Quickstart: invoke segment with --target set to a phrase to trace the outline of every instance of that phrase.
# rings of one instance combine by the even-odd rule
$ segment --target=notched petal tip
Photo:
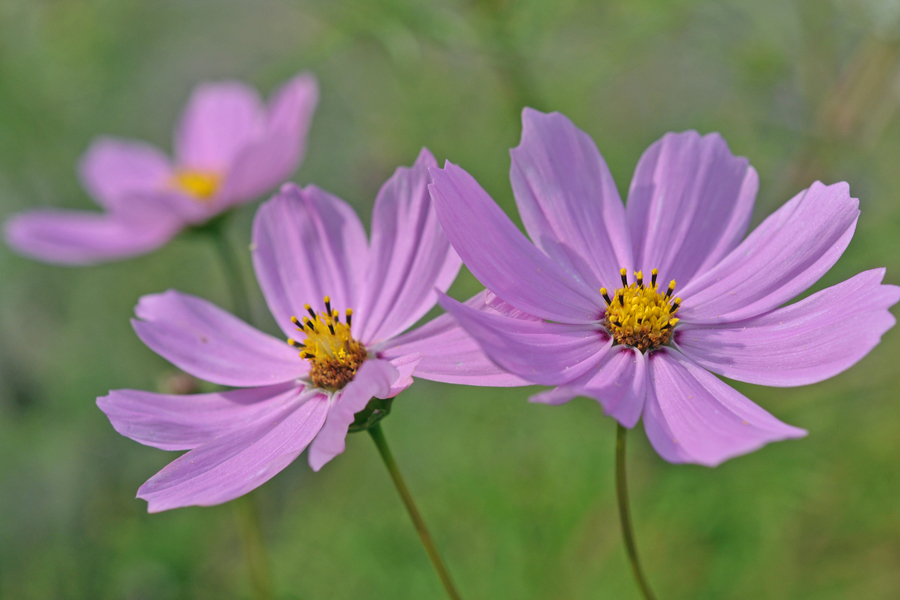
[[[319,96],[319,88],[318,79],[312,71],[303,71],[295,76],[284,84],[281,89],[293,87],[302,88],[303,92],[310,95],[308,97],[314,104],[318,102]]]
[[[155,308],[160,305],[169,302],[176,301],[180,293],[171,287],[165,291],[141,296],[134,308],[134,313],[137,318],[144,321],[152,320],[157,314]],[[137,319],[131,319],[132,323]]]
[[[544,112],[534,108],[526,106],[521,110],[521,117],[523,128],[523,138],[526,130],[530,130],[542,121],[549,123],[555,122],[568,125],[577,128],[569,117],[558,111]],[[510,151],[518,149],[521,144],[515,148]]]
[[[290,195],[301,195],[301,189],[296,183],[290,182],[286,182],[281,185],[279,189],[279,194]]]
[[[673,463],[691,463],[714,467],[729,459],[755,451],[770,443],[807,436],[807,431],[782,422],[731,387],[675,350],[666,349],[655,353],[649,359],[651,382],[643,417],[646,432],[653,446],[663,459]]]
[[[433,154],[428,148],[423,146],[420,151],[413,166],[421,168],[426,168],[429,172],[433,168],[438,168],[438,164],[436,159]]]

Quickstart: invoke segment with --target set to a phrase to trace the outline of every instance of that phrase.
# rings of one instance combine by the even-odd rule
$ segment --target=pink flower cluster
[[[90,147],[79,170],[85,187],[104,209],[103,213],[44,211],[18,215],[6,222],[6,241],[21,254],[54,263],[87,264],[139,255],[160,247],[179,232],[282,185],[255,213],[251,249],[257,281],[284,338],[269,336],[206,300],[173,291],[141,297],[132,326],[145,344],[186,373],[232,390],[185,396],[118,389],[96,401],[118,432],[143,444],[167,450],[188,450],[139,488],[151,512],[191,505],[213,505],[239,497],[267,481],[306,450],[315,471],[344,451],[347,433],[373,426],[390,408],[386,401],[412,385],[414,377],[474,386],[550,385],[531,400],[558,405],[578,396],[594,397],[619,424],[632,429],[640,419],[653,446],[665,460],[713,466],[772,442],[806,435],[805,431],[781,422],[716,376],[770,386],[800,386],[833,377],[866,356],[895,321],[888,309],[900,300],[900,287],[882,284],[885,269],[873,269],[787,306],[831,269],[850,243],[860,211],[846,184],[811,184],[747,234],[758,185],[757,172],[716,134],[667,134],[648,149],[638,163],[625,204],[594,141],[562,115],[524,109],[522,141],[512,152],[511,182],[526,237],[468,173],[450,162],[442,169],[425,149],[410,168],[399,167],[375,197],[369,236],[351,206],[320,188],[283,183],[299,166],[318,94],[314,78],[303,74],[284,85],[265,106],[254,91],[237,82],[202,85],[193,93],[175,135],[174,159],[143,143],[102,138]],[[463,304],[445,295],[463,262],[487,289]],[[412,327],[438,303],[448,312],[417,328]]]

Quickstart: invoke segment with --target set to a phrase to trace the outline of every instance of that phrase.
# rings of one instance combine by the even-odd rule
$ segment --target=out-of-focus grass
[[[761,176],[755,223],[813,180],[848,180],[863,214],[851,247],[821,285],[836,283],[863,269],[887,265],[889,282],[900,283],[900,127],[894,117],[898,102],[898,47],[889,1],[608,1],[434,3],[382,0],[375,2],[139,2],[135,0],[8,0],[0,4],[0,217],[37,205],[90,209],[73,167],[94,134],[140,137],[168,148],[170,131],[192,85],[199,80],[237,76],[267,91],[299,70],[312,69],[321,80],[322,98],[298,182],[313,182],[350,200],[367,219],[378,186],[398,165],[410,163],[422,145],[470,170],[511,215],[515,213],[508,179],[508,149],[518,143],[521,105],[564,112],[596,139],[624,195],[641,150],[667,130],[720,131],[736,153],[749,157]],[[0,598],[125,599],[248,598],[250,594],[230,505],[147,515],[136,487],[176,455],[141,446],[115,434],[93,400],[113,388],[160,389],[174,369],[139,343],[128,324],[138,296],[174,287],[228,305],[226,288],[212,251],[201,239],[182,237],[153,255],[100,267],[69,269],[37,264],[0,249]],[[713,469],[664,464],[639,429],[633,434],[630,461],[635,523],[648,574],[661,599],[896,598],[900,587],[900,412],[896,366],[900,337],[892,330],[869,358],[833,380],[797,390],[736,386],[782,419],[811,431],[805,440],[776,444]],[[383,428],[466,598],[637,599],[619,539],[612,484],[614,426],[595,403],[582,399],[560,408],[527,405],[528,390],[480,390],[423,382],[401,396]],[[258,492],[279,598],[441,598],[443,594],[369,439],[352,435],[347,452],[314,476],[301,458]],[[253,207],[241,208],[229,231],[237,245],[247,243]],[[453,289],[460,298],[475,291],[478,283],[465,274]],[[256,289],[256,317],[272,326]]]

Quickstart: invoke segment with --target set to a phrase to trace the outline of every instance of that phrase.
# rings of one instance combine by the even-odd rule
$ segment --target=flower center
[[[346,322],[341,322],[339,312],[332,309],[330,297],[325,295],[324,302],[327,311],[316,313],[308,303],[304,307],[310,315],[304,317],[302,321],[295,316],[291,316],[292,323],[307,336],[303,342],[288,338],[288,343],[301,351],[300,356],[311,363],[310,376],[312,383],[317,387],[333,391],[341,389],[353,379],[358,369],[368,356],[365,346],[351,336],[352,309],[346,309]]]
[[[171,182],[173,187],[197,200],[203,201],[208,200],[218,192],[222,178],[220,174],[212,171],[188,170],[179,170],[174,175]]]
[[[668,343],[672,332],[679,320],[673,316],[679,308],[681,299],[672,297],[676,283],[672,280],[664,294],[658,291],[657,280],[658,270],[653,268],[650,285],[645,285],[641,271],[636,272],[636,282],[629,284],[627,280],[627,269],[621,269],[622,287],[617,289],[611,299],[606,288],[600,290],[607,304],[603,324],[612,335],[616,343],[637,348],[642,352],[655,349]]]

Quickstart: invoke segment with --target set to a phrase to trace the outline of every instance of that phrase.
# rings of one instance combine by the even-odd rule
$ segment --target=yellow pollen
[[[295,316],[290,317],[292,322],[306,337],[301,343],[293,339],[287,340],[290,345],[300,350],[300,356],[311,363],[310,376],[312,383],[317,387],[333,391],[341,389],[352,380],[361,364],[365,361],[368,355],[364,345],[352,337],[351,330],[352,309],[346,310],[346,322],[341,322],[339,310],[332,310],[330,297],[326,296],[324,300],[326,311],[316,312],[308,303],[304,307],[310,315],[301,321]]]
[[[172,178],[172,185],[177,189],[198,200],[203,201],[208,200],[216,194],[219,190],[222,178],[220,174],[210,171],[188,170],[179,170]]]
[[[601,288],[600,292],[607,305],[604,317],[604,325],[613,337],[616,344],[631,346],[637,348],[643,353],[667,344],[670,340],[672,331],[680,319],[674,317],[680,306],[681,299],[672,297],[676,283],[672,280],[664,293],[659,292],[656,280],[658,272],[653,268],[651,283],[644,282],[641,270],[635,273],[636,281],[628,285],[627,270],[623,268],[620,272],[623,286],[615,290],[611,298],[606,288]]]

